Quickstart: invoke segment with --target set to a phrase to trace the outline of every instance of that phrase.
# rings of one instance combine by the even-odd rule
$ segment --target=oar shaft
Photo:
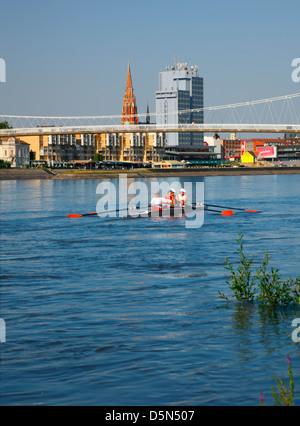
[[[79,218],[91,216],[99,215],[103,214],[116,213],[123,211],[128,211],[128,208],[124,209],[118,209],[109,211],[101,212],[93,212],[85,214],[70,214],[69,213],[68,218]],[[148,206],[146,207],[138,207],[135,209],[143,209],[148,208]]]
[[[100,213],[94,212],[90,212],[92,213],[82,214],[70,214],[69,213],[68,218],[81,218],[83,217],[94,216],[102,213],[98,212]],[[120,210],[115,210],[104,212],[107,213],[112,213],[116,212],[116,213],[124,210],[128,210],[126,209],[118,209]]]
[[[234,214],[232,210],[218,210],[207,208],[206,205],[202,205],[204,206],[199,206],[199,210],[201,210],[216,213],[220,214],[224,216],[233,216],[235,213]],[[192,208],[194,209],[192,210],[197,210],[197,206],[196,206]]]
[[[239,208],[234,208],[225,206],[215,205],[205,204],[205,206],[218,208],[222,208],[234,210],[245,211],[245,209]]]
[[[241,211],[245,212],[249,212],[256,213],[260,211],[258,210],[252,210],[240,208],[231,207],[219,205],[215,205],[207,204],[205,202],[204,206],[217,208],[227,209]],[[192,203],[195,204],[197,203]]]

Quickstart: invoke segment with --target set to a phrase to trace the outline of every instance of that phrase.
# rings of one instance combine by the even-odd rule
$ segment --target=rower
[[[187,203],[188,202],[188,198],[185,190],[181,188],[180,193],[177,197],[176,195],[176,200],[180,207],[184,207]]]
[[[168,195],[167,196],[163,198],[163,205],[167,207],[174,208],[175,206],[175,191],[171,189],[168,193]]]
[[[151,208],[156,209],[161,209],[164,200],[161,197],[159,192],[156,192],[155,195],[156,196],[152,199],[150,204]]]

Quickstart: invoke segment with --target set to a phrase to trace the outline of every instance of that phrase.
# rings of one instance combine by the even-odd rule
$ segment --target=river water
[[[243,232],[247,254],[254,256],[257,268],[268,249],[272,266],[279,268],[284,278],[299,276],[300,254],[300,175],[276,176],[215,177],[188,179],[194,182],[204,182],[206,203],[263,210],[260,214],[242,213],[227,218],[207,211],[202,228],[188,229],[184,219],[147,218],[133,219],[88,217],[74,220],[66,218],[67,213],[82,213],[94,211],[100,196],[96,194],[97,180],[62,181],[0,181],[1,199],[0,217],[1,221],[1,306],[0,317],[6,321],[6,343],[1,343],[1,405],[259,405],[259,396],[262,389],[267,404],[273,404],[271,387],[275,384],[274,375],[287,380],[287,353],[291,357],[295,376],[296,402],[300,403],[300,347],[292,341],[292,321],[300,316],[300,309],[280,309],[272,314],[262,311],[256,306],[245,306],[234,303],[228,306],[218,297],[218,291],[230,294],[226,282],[225,257],[236,263],[238,259],[236,239],[239,231]]]

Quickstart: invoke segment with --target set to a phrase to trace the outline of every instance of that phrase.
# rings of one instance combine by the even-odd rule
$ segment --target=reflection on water
[[[224,260],[227,255],[233,263],[238,261],[236,240],[238,230],[243,231],[248,254],[253,255],[257,266],[268,248],[273,265],[286,277],[299,275],[300,253],[300,227],[299,220],[300,176],[277,176],[205,178],[205,195],[207,203],[261,209],[260,215],[242,213],[230,218],[207,213],[201,229],[185,229],[185,220],[100,218],[92,217],[75,220],[65,219],[67,214],[94,211],[99,197],[96,193],[97,181],[18,181],[0,182],[1,198],[0,212],[1,226],[1,315],[6,321],[7,343],[1,345],[1,404],[167,405],[259,404],[260,389],[271,402],[275,375],[287,379],[286,354],[292,358],[296,382],[296,394],[300,394],[299,347],[291,339],[293,318],[300,317],[299,309],[278,310],[272,313],[247,305],[234,304],[229,308],[218,296],[218,291],[228,293]]]

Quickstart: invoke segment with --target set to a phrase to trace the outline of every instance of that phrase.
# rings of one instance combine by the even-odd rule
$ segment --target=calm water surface
[[[262,389],[267,403],[272,403],[272,390],[275,375],[287,380],[286,356],[288,352],[293,362],[298,406],[300,402],[300,347],[291,341],[292,320],[300,317],[300,309],[277,310],[272,316],[256,308],[233,304],[229,310],[218,296],[218,291],[228,293],[223,259],[227,256],[234,262],[238,261],[235,239],[239,230],[244,233],[247,252],[254,257],[257,265],[262,261],[265,251],[269,250],[272,265],[279,268],[284,277],[299,277],[300,253],[300,175],[288,176],[210,177],[204,179],[206,203],[262,209],[262,214],[239,214],[231,218],[206,213],[204,226],[199,229],[186,229],[184,219],[121,219],[90,217],[77,220],[66,219],[66,214],[94,211],[98,198],[96,194],[97,181],[0,181],[1,199],[0,215],[1,223],[1,290],[0,317],[6,321],[8,342],[0,344],[1,358],[1,405],[259,405],[259,394]]]

